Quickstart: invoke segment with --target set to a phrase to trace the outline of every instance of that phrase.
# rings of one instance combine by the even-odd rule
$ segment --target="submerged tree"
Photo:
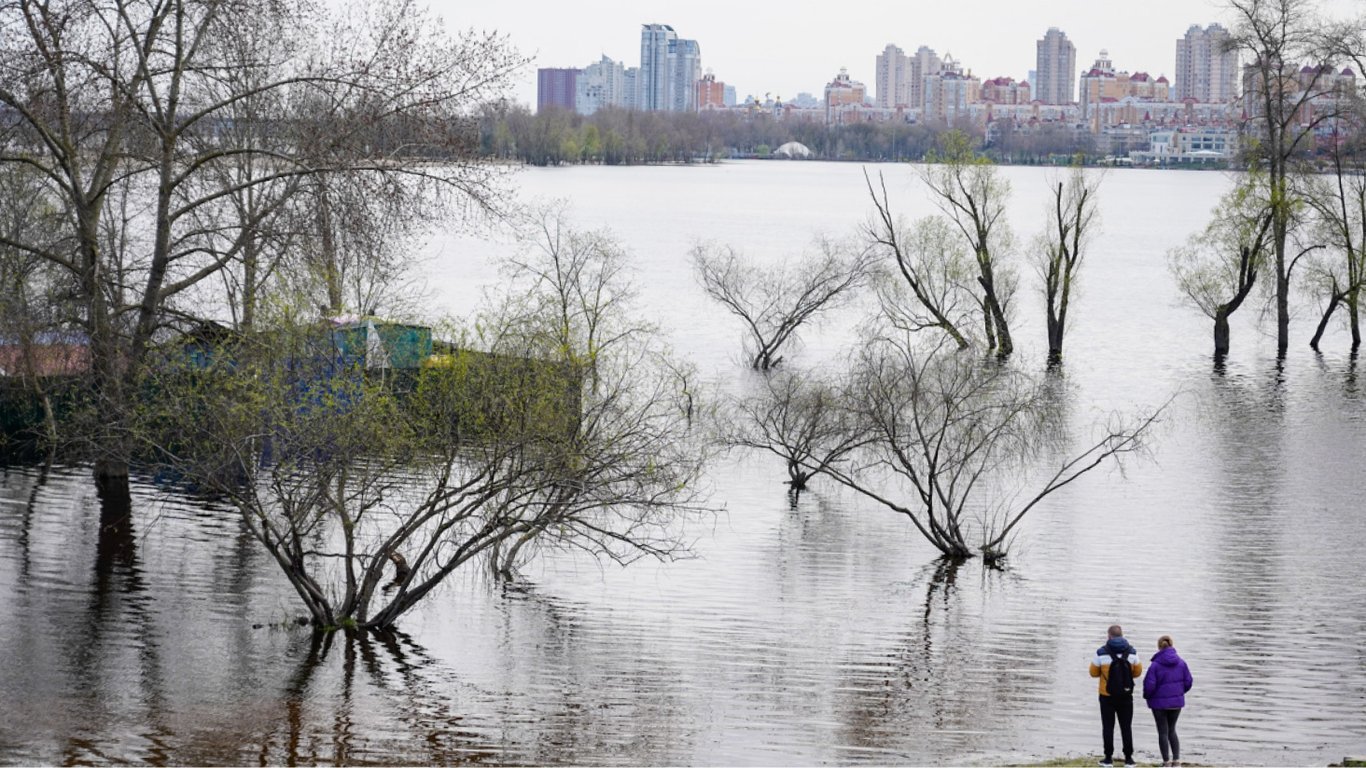
[[[621,250],[601,234],[571,232],[556,219],[547,219],[539,248],[510,265],[510,292],[460,343],[422,368],[407,389],[369,375],[345,358],[330,326],[275,327],[214,351],[207,366],[200,355],[158,381],[175,403],[142,427],[158,438],[165,459],[199,486],[220,493],[241,511],[245,523],[280,566],[319,627],[389,628],[458,568],[484,561],[501,577],[510,577],[532,552],[548,547],[573,549],[624,562],[643,556],[674,557],[686,552],[678,523],[703,505],[697,482],[705,453],[677,400],[679,373],[653,329],[634,318]]]
[[[1273,214],[1259,190],[1266,182],[1260,174],[1252,173],[1221,199],[1204,231],[1191,237],[1186,245],[1173,249],[1168,256],[1170,268],[1189,303],[1213,321],[1214,354],[1216,361],[1223,360],[1230,348],[1230,318],[1243,304],[1252,290],[1269,254]]]
[[[261,0],[2,0],[0,8],[0,163],[33,168],[66,215],[70,247],[62,250],[6,239],[3,244],[31,253],[61,269],[90,347],[92,399],[98,415],[81,429],[94,451],[98,481],[126,495],[131,418],[149,353],[179,322],[200,319],[226,302],[209,280],[249,256],[263,220],[281,207],[288,181],[339,172],[408,173],[436,180],[480,206],[494,200],[493,171],[473,157],[478,138],[460,131],[475,103],[498,94],[521,61],[498,36],[449,36],[413,3],[344,9],[326,23],[312,5]],[[303,45],[282,34],[275,45],[242,45],[242,34],[272,27],[316,30]],[[267,201],[229,218],[213,211],[253,190]],[[245,119],[256,120],[272,141],[247,141],[232,128]],[[119,195],[132,202],[137,215],[110,216]],[[112,253],[106,246],[112,226],[114,238],[130,247]],[[236,173],[247,157],[259,161],[252,173]],[[426,162],[434,156],[447,161],[438,168]]]
[[[1061,364],[1071,302],[1077,290],[1077,280],[1086,249],[1098,223],[1097,200],[1100,178],[1097,173],[1088,174],[1079,164],[1073,168],[1066,179],[1058,181],[1051,186],[1049,226],[1040,237],[1036,253],[1036,268],[1042,281],[1046,310],[1046,325],[1048,340],[1048,365],[1053,366]]]
[[[834,308],[864,284],[869,276],[871,261],[867,251],[848,253],[832,242],[821,240],[817,253],[780,266],[764,268],[755,264],[731,247],[697,246],[692,252],[693,264],[704,291],[731,313],[742,320],[746,329],[746,342],[752,369],[766,371],[782,363],[782,348],[796,337],[800,328],[821,314]]]
[[[820,472],[911,521],[918,531],[947,558],[959,561],[979,554],[990,562],[1005,557],[1015,528],[1044,499],[1107,461],[1141,450],[1158,414],[1106,426],[1096,442],[1044,474],[1043,484],[1029,482],[1051,434],[1041,422],[1046,412],[1039,383],[1017,370],[963,351],[948,349],[943,341],[931,344],[906,333],[884,333],[868,339],[858,353],[845,396],[860,438],[859,461],[821,466]]]
[[[864,234],[874,253],[895,263],[894,277],[879,284],[879,294],[883,315],[900,328],[910,331],[937,329],[948,335],[960,349],[971,345],[969,307],[974,301],[969,283],[973,282],[972,256],[963,248],[961,239],[951,223],[942,217],[926,217],[907,227],[893,214],[884,179],[879,174],[879,185],[875,188],[865,171],[865,180],[875,208],[875,216],[865,225]]]
[[[847,459],[850,453],[860,444],[862,437],[851,425],[851,415],[837,386],[814,372],[788,372],[765,378],[760,391],[737,400],[731,412],[725,413],[722,438],[727,445],[768,451],[783,460],[789,477],[788,484],[794,496],[805,490],[813,476]]]
[[[961,132],[951,131],[941,136],[938,149],[928,155],[920,175],[940,209],[956,227],[976,260],[979,304],[986,349],[1007,358],[1014,349],[1009,323],[1009,308],[1015,285],[1015,275],[1004,262],[1012,244],[1012,235],[1004,217],[1010,186],[987,157],[975,151],[969,138]]]
[[[60,271],[52,264],[26,249],[7,244],[12,242],[41,243],[44,248],[58,253],[66,247],[62,211],[46,192],[36,172],[22,167],[0,165],[0,382],[22,383],[21,389],[6,387],[3,391],[6,400],[0,403],[0,420],[18,410],[30,397],[42,414],[42,441],[48,449],[55,448],[59,439],[52,390],[52,385],[80,363],[78,339],[72,331],[74,323]],[[0,434],[0,448],[8,447],[10,428],[20,425],[5,424],[4,434]]]
[[[1323,299],[1323,312],[1309,344],[1317,352],[1323,336],[1336,311],[1342,308],[1351,339],[1351,351],[1357,351],[1361,343],[1361,294],[1366,282],[1366,144],[1362,132],[1366,127],[1366,98],[1359,94],[1343,95],[1353,101],[1354,106],[1335,127],[1335,142],[1328,154],[1332,172],[1309,178],[1307,198],[1317,220],[1319,233],[1316,239],[1326,247],[1327,255],[1310,262],[1309,282]]]
[[[1290,252],[1298,210],[1304,202],[1294,180],[1308,154],[1314,150],[1315,130],[1337,115],[1333,93],[1339,86],[1332,62],[1340,56],[1345,31],[1321,18],[1310,0],[1227,0],[1234,19],[1228,47],[1243,54],[1245,99],[1250,111],[1250,163],[1265,172],[1265,182],[1256,188],[1270,220],[1267,236],[1269,263],[1273,273],[1278,357],[1285,357],[1289,342],[1291,276],[1296,256]]]

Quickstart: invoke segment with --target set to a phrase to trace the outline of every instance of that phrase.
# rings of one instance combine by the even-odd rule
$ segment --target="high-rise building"
[[[1073,102],[1073,83],[1076,77],[1076,58],[1075,47],[1063,32],[1055,27],[1048,29],[1044,37],[1037,41],[1036,78],[1033,84],[1036,99],[1045,104],[1069,104]]]
[[[732,107],[736,106],[737,100],[736,88],[732,85],[726,84],[723,88],[723,104],[727,107]]]
[[[662,24],[642,24],[638,108],[645,111],[686,111],[696,109],[696,83],[701,77],[700,47],[696,40],[680,39],[672,27]]]
[[[579,114],[590,115],[605,107],[624,107],[625,70],[621,62],[616,62],[604,55],[601,60],[590,65],[582,70],[577,78],[575,108]]]
[[[630,67],[623,70],[622,108],[629,110],[642,110],[642,80],[639,67]]]
[[[921,105],[923,101],[923,89],[924,77],[942,72],[943,63],[934,50],[922,45],[910,59],[910,75],[909,103],[913,105]]]
[[[1197,24],[1190,27],[1183,38],[1176,40],[1175,88],[1177,101],[1189,99],[1202,103],[1230,103],[1236,99],[1239,74],[1238,52],[1229,48],[1229,32],[1216,22],[1203,29]]]
[[[537,71],[538,89],[537,110],[542,111],[551,108],[574,110],[579,70],[570,68],[542,68]]]
[[[901,48],[889,43],[881,54],[877,55],[875,63],[875,105],[886,110],[912,105],[911,97],[912,73],[911,60]]]
[[[969,72],[965,73],[960,65],[950,55],[946,55],[938,72],[926,75],[923,79],[922,118],[926,123],[941,123],[951,125],[967,114],[970,105],[980,102],[981,85],[980,80]]]
[[[678,37],[671,26],[660,24],[646,24],[642,26],[641,41],[640,88],[639,108],[644,111],[664,111],[668,109],[668,95],[670,80],[669,53]]]
[[[676,39],[669,57],[671,79],[667,110],[677,112],[696,111],[698,107],[696,85],[702,76],[700,47],[697,41],[688,39]]]

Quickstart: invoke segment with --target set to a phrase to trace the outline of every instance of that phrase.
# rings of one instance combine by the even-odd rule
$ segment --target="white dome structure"
[[[792,141],[784,144],[780,146],[773,152],[773,156],[778,158],[799,159],[809,159],[812,154],[810,149],[800,142]]]

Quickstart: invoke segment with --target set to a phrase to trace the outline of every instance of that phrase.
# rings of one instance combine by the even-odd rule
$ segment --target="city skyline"
[[[930,8],[890,7],[862,0],[843,3],[837,19],[821,19],[816,14],[702,0],[684,5],[647,0],[625,8],[597,0],[584,0],[566,11],[543,0],[479,7],[446,0],[433,0],[433,7],[452,29],[472,28],[504,32],[523,54],[535,58],[517,78],[511,97],[524,104],[536,105],[536,68],[584,67],[604,56],[636,67],[642,24],[666,23],[702,45],[702,70],[737,89],[739,97],[769,95],[789,100],[804,92],[816,94],[843,68],[871,88],[876,81],[875,58],[890,42],[911,54],[923,44],[956,60],[981,79],[1007,76],[1022,81],[1035,66],[1036,42],[1051,27],[1059,27],[1075,46],[1079,69],[1105,49],[1117,68],[1175,79],[1176,43],[1192,24],[1231,23],[1231,17],[1221,2],[1156,0],[1129,14],[1089,2],[1070,0],[1048,3],[1046,10],[991,0],[971,7]],[[1320,4],[1323,11],[1345,18],[1355,10],[1350,0],[1331,0]]]

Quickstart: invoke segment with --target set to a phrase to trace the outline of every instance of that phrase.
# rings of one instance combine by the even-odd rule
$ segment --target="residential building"
[[[917,107],[923,103],[923,85],[924,77],[937,73],[942,70],[943,63],[935,51],[926,46],[921,46],[910,59],[910,71],[909,75],[911,83],[909,93],[909,103]]]
[[[723,86],[723,105],[728,108],[736,106],[737,100],[736,88],[732,85],[727,84]]]
[[[1341,128],[1339,121],[1333,118],[1343,112],[1343,102],[1357,93],[1356,76],[1352,69],[1337,70],[1327,65],[1312,66],[1306,65],[1298,69],[1291,64],[1280,68],[1272,89],[1273,96],[1278,94],[1286,109],[1295,108],[1295,122],[1301,126],[1316,126],[1316,130],[1333,132]],[[1243,93],[1242,104],[1244,117],[1255,120],[1263,117],[1265,112],[1264,98],[1266,89],[1262,68],[1254,63],[1243,67]]]
[[[667,111],[670,101],[668,97],[671,83],[670,54],[677,41],[677,34],[671,26],[660,24],[642,24],[639,84],[640,92],[638,108],[643,111]]]
[[[604,107],[624,107],[625,69],[621,62],[616,62],[604,55],[600,61],[591,64],[580,72],[577,78],[575,108],[580,115],[591,115]]]
[[[679,38],[672,27],[662,24],[642,24],[638,108],[644,111],[691,111],[697,109],[696,84],[702,75],[700,47],[697,41]]]
[[[962,66],[947,54],[940,71],[923,77],[923,101],[921,105],[921,118],[924,122],[951,125],[969,114],[969,106],[980,102],[981,81],[970,73],[964,73]]]
[[[632,110],[643,110],[641,68],[635,67],[624,68],[622,80],[622,100],[620,105],[623,109]]]
[[[1177,101],[1190,99],[1200,103],[1230,103],[1238,97],[1239,64],[1237,51],[1229,49],[1230,34],[1224,27],[1216,23],[1202,29],[1198,24],[1190,27],[1183,38],[1176,40],[1175,88]]]
[[[726,87],[724,83],[716,80],[714,74],[707,72],[696,84],[697,91],[695,100],[698,110],[721,109],[726,107],[725,98],[725,91]]]
[[[1053,27],[1048,29],[1043,38],[1037,41],[1036,75],[1034,92],[1036,98],[1046,104],[1066,104],[1073,103],[1073,85],[1076,75],[1076,56],[1075,47],[1060,29]]]
[[[884,109],[891,109],[912,105],[912,58],[906,56],[902,49],[889,43],[881,54],[877,55],[875,65],[875,105]]]
[[[553,108],[575,110],[577,80],[580,70],[571,68],[540,68],[537,73],[538,89],[537,110],[542,111]]]
[[[671,78],[668,96],[668,111],[679,112],[689,112],[698,110],[696,85],[702,76],[700,46],[695,40],[685,39],[676,39],[669,55],[669,62]]]
[[[1029,104],[1032,100],[1030,82],[1017,82],[1011,77],[998,77],[982,81],[980,97],[982,101],[1003,105]]]
[[[852,79],[845,68],[841,68],[839,74],[824,88],[824,105],[827,124],[834,124],[861,120],[867,90],[863,83]]]
[[[1140,102],[1168,102],[1170,97],[1169,81],[1163,76],[1155,79],[1145,72],[1130,73],[1115,70],[1106,50],[1102,50],[1099,57],[1088,71],[1080,76],[1078,97],[1081,118],[1090,123],[1092,132],[1098,133],[1105,124],[1096,117],[1099,105],[1115,103],[1125,99]]]

